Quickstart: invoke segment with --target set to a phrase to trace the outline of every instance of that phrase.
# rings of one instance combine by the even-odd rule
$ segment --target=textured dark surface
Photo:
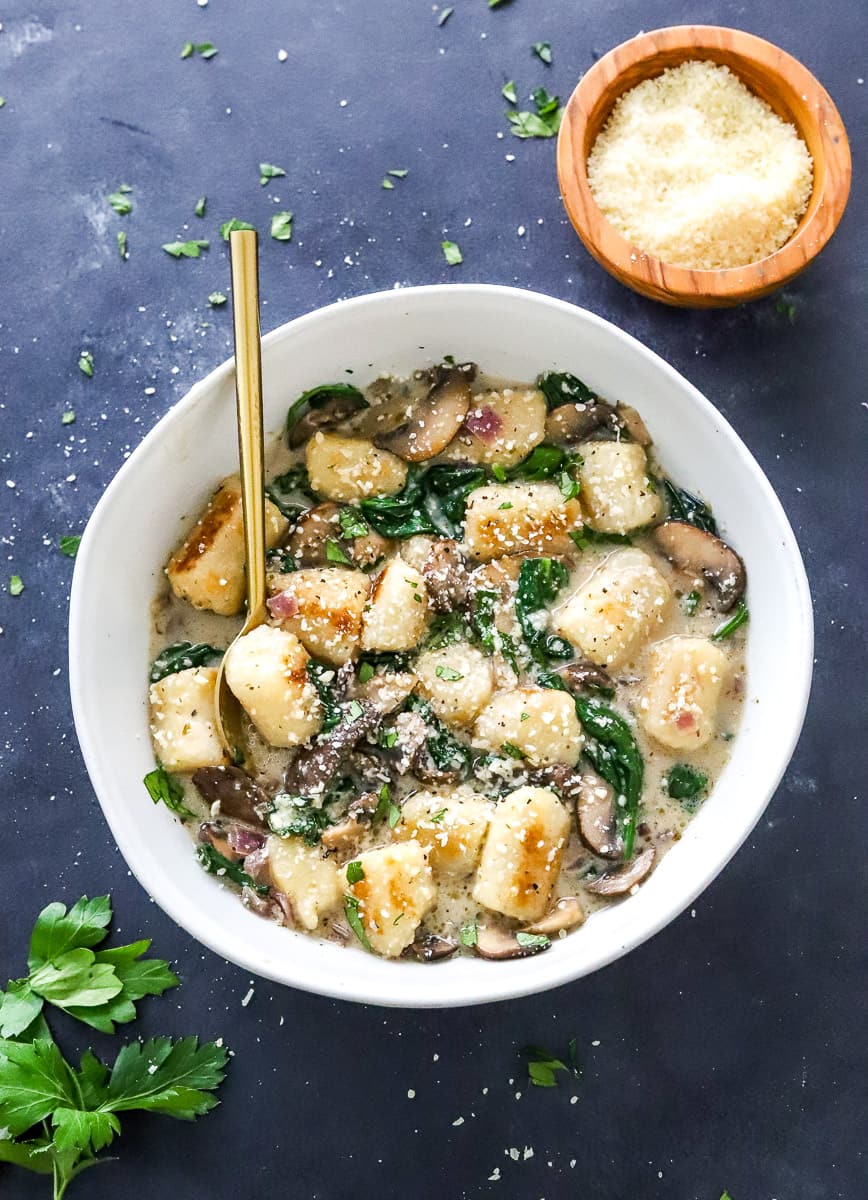
[[[0,317],[0,484],[3,858],[0,874],[0,973],[19,974],[32,917],[47,900],[112,891],[123,934],[153,936],[157,951],[176,960],[185,985],[167,999],[146,1002],[136,1032],[222,1034],[235,1052],[219,1110],[197,1127],[158,1118],[128,1119],[117,1162],[83,1176],[70,1196],[232,1197],[263,1193],[312,1198],[509,1196],[524,1200],[717,1200],[725,1186],[735,1200],[862,1200],[868,1193],[866,1165],[866,865],[864,668],[866,348],[865,132],[868,14],[863,0],[725,2],[520,0],[491,11],[482,0],[460,0],[442,29],[428,0],[286,2],[211,0],[67,3],[8,0],[0,41],[0,237],[3,253]],[[72,563],[57,552],[59,535],[80,530],[104,486],[155,419],[229,352],[229,311],[209,309],[206,296],[229,282],[218,222],[235,215],[265,225],[273,208],[295,210],[296,236],[289,246],[263,238],[263,323],[267,329],[330,300],[400,284],[445,280],[516,283],[578,302],[622,325],[661,353],[705,392],[743,435],[781,496],[803,548],[816,604],[817,666],[808,722],[790,770],[755,834],[697,905],[653,940],[604,972],[554,993],[486,1009],[423,1013],[368,1010],[282,989],[250,978],[197,946],[153,906],[120,860],[93,796],[74,740],[65,677],[66,604]],[[587,259],[558,202],[553,142],[520,142],[507,134],[499,88],[514,77],[522,94],[542,82],[565,97],[593,56],[637,31],[688,19],[738,25],[777,41],[815,71],[836,99],[853,140],[856,188],[837,238],[788,294],[793,321],[771,301],[719,314],[667,310],[624,291]],[[575,1035],[586,1070],[580,1084],[528,1090],[517,1048],[529,1041],[560,1050]],[[12,1200],[47,1196],[46,1181],[0,1166],[0,1191]],[[180,236],[211,238],[211,250],[198,261],[171,261],[159,245]],[[133,185],[134,213],[119,219],[103,199],[122,181]],[[186,39],[217,44],[213,61],[178,58]],[[465,264],[449,270],[438,247],[444,235],[461,244]],[[289,177],[258,186],[261,159],[285,166]],[[546,69],[529,50],[541,38],[552,42],[555,65]],[[75,367],[80,347],[92,348],[97,368],[91,381]],[[64,1047],[86,1045],[80,1030],[56,1023]],[[410,170],[389,192],[379,186],[387,168]],[[129,232],[130,261],[118,259],[117,230]],[[21,597],[5,591],[13,571],[25,579]],[[199,195],[209,196],[205,221],[191,214]]]

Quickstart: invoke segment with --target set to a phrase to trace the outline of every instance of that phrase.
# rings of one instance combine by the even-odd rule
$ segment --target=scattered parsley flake
[[[125,231],[122,230],[117,232],[117,244],[119,256],[123,262],[124,261],[128,260],[130,256],[129,253],[127,235]]]
[[[163,803],[183,820],[190,819],[193,815],[183,803],[184,793],[182,785],[162,767],[158,767],[144,775],[143,782],[154,804]]]
[[[200,218],[204,218],[206,214],[207,198],[206,196],[201,196],[197,201],[194,207],[194,215]]]
[[[0,97],[0,108],[1,108],[5,107],[6,103],[6,101],[5,97],[1,96]],[[449,12],[453,11],[450,8]]]
[[[227,302],[227,296],[220,292],[216,291],[209,294],[208,299],[209,304],[213,307],[219,307],[223,305]]]
[[[430,817],[430,821],[433,823],[440,823],[447,812],[449,808],[444,807],[435,814]]]
[[[72,410],[67,410],[62,413],[61,418],[62,425],[68,425],[75,422],[75,412]]]
[[[401,179],[406,177],[409,173],[408,169],[391,169],[386,173],[389,175]]]
[[[286,176],[286,171],[282,168],[273,164],[267,163],[259,163],[260,183],[263,187],[272,179]]]
[[[791,301],[784,299],[780,299],[775,306],[775,311],[779,314],[786,317],[791,325],[796,324],[796,305]]]
[[[94,374],[94,358],[93,353],[89,350],[81,350],[78,362],[78,366],[81,372],[91,379]]]
[[[345,914],[347,922],[359,941],[366,950],[371,951],[371,946],[359,914],[360,903],[357,897],[350,895],[345,895]]]
[[[456,243],[448,240],[441,241],[441,248],[448,265],[453,266],[463,263],[463,256],[460,249]]]
[[[336,540],[332,539],[326,539],[326,558],[328,562],[348,566],[352,566],[352,561],[346,554]]]
[[[512,742],[507,741],[502,743],[501,748],[506,754],[515,759],[524,759],[524,753]]]
[[[287,242],[292,241],[292,229],[293,213],[290,211],[284,211],[273,214],[271,221],[271,226],[270,230],[272,239],[280,241]]]
[[[210,41],[195,45],[196,52],[203,58],[207,60],[213,58],[219,51]]]
[[[463,925],[460,930],[459,939],[462,945],[466,947],[472,947],[476,945],[478,941],[478,930],[476,922],[470,922]]]
[[[454,11],[454,7],[445,7],[440,12],[437,19],[437,24],[440,28],[446,23]]]
[[[342,536],[348,539],[366,537],[370,529],[358,511],[349,506],[339,510],[339,523]]]
[[[208,240],[200,239],[193,239],[185,241],[179,241],[163,244],[161,248],[170,255],[176,258],[184,257],[189,258],[199,258],[203,250],[207,250],[210,244]]]
[[[463,674],[448,666],[442,664],[437,666],[435,673],[437,677],[449,681],[459,681],[465,678]]]
[[[364,869],[360,861],[355,860],[348,863],[346,867],[346,876],[348,883],[353,884],[357,883],[365,879],[365,874]]]
[[[181,59],[186,59],[192,56],[195,48],[193,42],[184,42],[180,55]]]
[[[59,547],[62,554],[70,558],[75,558],[78,551],[81,540],[81,535],[62,535],[59,541]]]
[[[237,218],[233,218],[221,224],[220,229],[221,238],[228,242],[230,233],[239,230],[253,230],[256,228],[251,224]]]
[[[129,185],[122,184],[117,190],[108,196],[108,202],[116,214],[121,215],[127,215],[133,211],[133,205],[129,197],[131,190]]]
[[[510,103],[514,105],[517,104],[517,99],[516,86],[514,81],[508,81],[502,89],[502,96]]]
[[[532,45],[532,51],[545,65],[552,65],[552,52],[550,43],[546,42],[537,42]]]
[[[384,177],[382,181],[381,186],[383,189],[390,190],[394,189],[394,184],[388,177]]]
[[[363,684],[367,683],[371,679],[372,679],[375,673],[373,665],[364,661],[359,668],[358,678],[360,683]]]
[[[8,589],[11,596],[16,597],[20,595],[24,589],[24,585],[21,575],[14,574],[10,577]]]
[[[355,721],[364,715],[364,709],[360,701],[353,699],[346,708],[350,723]]]

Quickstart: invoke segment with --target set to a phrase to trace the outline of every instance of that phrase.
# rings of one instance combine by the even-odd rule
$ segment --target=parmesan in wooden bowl
[[[645,33],[608,53],[580,82],[566,108],[558,143],[558,169],[563,198],[573,224],[591,254],[619,280],[643,294],[672,304],[708,307],[730,305],[759,297],[781,286],[802,270],[827,242],[843,212],[849,190],[850,160],[846,135],[831,98],[803,66],[771,44],[743,32],[713,27],[685,26]]]

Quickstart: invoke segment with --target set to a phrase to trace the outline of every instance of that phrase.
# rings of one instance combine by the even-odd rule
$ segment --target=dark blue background
[[[864,188],[868,11],[863,0],[696,0],[519,0],[490,11],[483,0],[454,0],[455,14],[439,29],[429,0],[195,2],[191,0],[7,0],[0,42],[0,236],[3,258],[0,298],[0,475],[3,861],[0,870],[0,972],[20,973],[31,919],[47,900],[112,891],[123,936],[152,935],[157,951],[177,961],[184,987],[146,1004],[134,1032],[223,1035],[235,1052],[219,1110],[197,1127],[155,1118],[128,1118],[117,1162],[81,1177],[70,1196],[232,1197],[256,1194],[319,1198],[508,1196],[524,1200],[717,1200],[725,1186],[735,1200],[865,1200],[867,832],[860,768],[865,768],[864,605],[866,258]],[[816,603],[817,671],[806,728],[789,773],[754,836],[697,905],[644,947],[600,974],[544,996],[477,1010],[404,1014],[329,1002],[258,981],[246,1008],[250,977],[200,948],[163,916],[128,874],[101,817],[74,741],[66,683],[66,605],[72,565],[56,548],[60,535],[80,531],[104,486],[155,419],[230,351],[230,312],[208,308],[211,290],[228,290],[228,263],[217,225],[233,215],[261,224],[264,328],[335,299],[401,284],[482,280],[519,284],[586,305],[646,341],[698,385],[743,435],[780,494],[802,545]],[[524,95],[541,82],[565,98],[595,55],[640,30],[687,20],[738,25],[775,40],[806,63],[830,89],[853,138],[856,189],[836,239],[786,295],[793,323],[773,299],[727,313],[672,311],[626,292],[589,260],[562,213],[554,169],[554,143],[510,138],[499,88],[513,78]],[[528,1089],[518,1048],[530,1041],[560,1050],[577,1037],[585,1079],[550,1091]],[[46,1197],[48,1182],[0,1167],[4,1197]],[[200,261],[171,261],[159,245],[182,236],[211,238]],[[266,223],[275,208],[295,211],[292,244],[271,242]],[[104,199],[121,181],[133,185],[133,215],[119,219]],[[179,59],[185,40],[215,42],[214,60]],[[448,269],[439,250],[444,236],[461,244],[464,266]],[[257,163],[279,163],[288,175],[260,188]],[[55,1022],[67,1049],[88,1044],[83,1030]],[[550,40],[555,64],[547,69],[529,51],[533,41]],[[92,381],[75,366],[81,347],[94,352]],[[389,192],[379,186],[387,168],[410,170]],[[117,258],[117,230],[129,232],[130,261]],[[18,599],[4,589],[13,571],[26,583]],[[199,195],[209,196],[206,220],[192,216]]]

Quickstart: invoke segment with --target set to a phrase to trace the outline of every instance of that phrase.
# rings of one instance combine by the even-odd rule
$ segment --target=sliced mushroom
[[[615,420],[615,409],[610,405],[602,401],[593,401],[589,403],[569,403],[558,406],[547,415],[545,429],[545,438],[546,442],[569,443],[582,441],[603,425],[610,424]]]
[[[741,597],[746,587],[746,570],[740,557],[719,537],[686,522],[668,519],[652,531],[652,536],[659,547],[676,568],[694,576],[703,576],[712,587],[715,598],[715,607],[722,612],[728,612]]]
[[[355,847],[366,826],[353,816],[336,825],[331,826],[324,830],[321,836],[321,844],[327,852],[344,852]]]
[[[574,928],[584,923],[586,916],[581,900],[574,896],[566,896],[561,898],[547,914],[534,923],[524,926],[524,932],[545,935],[551,937],[563,931]]]
[[[607,897],[627,894],[647,877],[654,863],[656,852],[654,846],[649,846],[629,863],[615,871],[607,872],[591,882],[585,884],[586,889],[594,894]]]
[[[324,740],[313,745],[303,747],[285,770],[284,785],[287,791],[294,794],[307,796],[321,793],[334,777],[346,756],[350,754],[360,740],[378,725],[382,717],[368,701],[358,701],[364,711],[350,722],[344,719],[324,736]]]
[[[229,840],[229,829],[219,822],[203,822],[198,826],[197,837],[199,842],[211,845],[215,850],[225,858],[233,862],[240,861],[245,855],[234,850]]]
[[[627,433],[631,440],[644,447],[652,445],[652,439],[642,417],[635,408],[629,405],[620,404],[616,411],[617,418],[623,430]]]
[[[549,787],[553,789],[566,801],[578,799],[582,786],[582,775],[573,767],[562,763],[558,763],[535,769],[528,774],[528,781],[532,786]]]
[[[360,394],[349,391],[332,395],[317,407],[309,407],[288,433],[288,446],[293,449],[305,444],[312,435],[320,430],[334,426],[345,420],[361,409],[366,408],[368,404]]]
[[[609,859],[617,859],[623,856],[623,841],[617,830],[615,791],[608,782],[594,772],[588,771],[582,774],[576,805],[578,830],[583,843],[598,856]]]
[[[432,933],[425,933],[417,936],[409,948],[413,955],[422,962],[441,961],[453,955],[458,948],[458,944],[451,940]]]
[[[412,693],[418,682],[416,676],[408,672],[400,672],[393,674],[376,674],[364,684],[356,686],[354,693],[355,697],[368,700],[382,715],[387,715],[396,710]]]
[[[457,366],[444,365],[435,369],[434,381],[427,394],[413,403],[405,420],[393,430],[375,435],[373,439],[375,445],[409,462],[425,461],[441,453],[452,440],[460,428],[469,409],[471,396],[470,386],[476,375],[476,364],[468,363]]]
[[[531,956],[548,949],[552,943],[543,935],[526,933],[527,940],[524,945],[519,939],[516,932],[495,927],[479,926],[477,930],[477,939],[473,949],[478,956],[490,960],[501,961]]]
[[[332,502],[324,502],[309,509],[300,516],[290,536],[286,547],[299,567],[312,567],[328,564],[328,544],[336,542],[347,558],[360,567],[371,566],[389,553],[393,543],[370,528],[365,535],[354,538],[347,538],[341,533],[340,518],[340,506]]]
[[[581,659],[561,667],[557,672],[570,689],[587,688],[608,691],[614,691],[615,687],[614,681],[605,669],[587,659]]]
[[[205,802],[210,805],[218,802],[220,815],[262,827],[263,821],[258,810],[267,800],[265,794],[246,772],[235,766],[212,766],[200,768],[193,773],[192,781]]]
[[[430,601],[436,612],[448,613],[462,606],[467,598],[470,578],[464,557],[456,541],[444,538],[433,543],[422,569]]]

